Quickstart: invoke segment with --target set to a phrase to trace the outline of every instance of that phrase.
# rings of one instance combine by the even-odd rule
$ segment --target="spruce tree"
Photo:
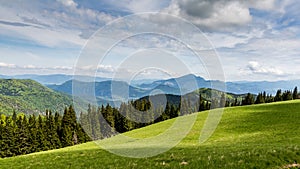
[[[293,91],[293,97],[294,101],[296,99],[298,99],[298,90],[296,86]]]
[[[281,90],[279,90],[281,89],[277,90],[274,100],[275,102],[280,101],[282,101],[283,100]]]
[[[37,126],[36,117],[35,115],[31,115],[29,118],[28,126],[29,134],[29,139],[30,147],[29,151],[30,153],[37,152],[38,150],[38,143],[39,145],[37,138],[37,129],[38,131]]]
[[[60,148],[61,146],[61,144],[58,133],[57,132],[57,128],[55,122],[55,120],[53,116],[51,111],[49,111],[46,117],[46,125],[45,127],[47,138],[46,137],[48,144],[49,142],[49,149],[53,149]]]
[[[248,93],[244,99],[242,101],[242,105],[249,105],[254,104],[254,96],[252,94]]]
[[[17,155],[21,155],[28,154],[30,151],[30,147],[29,136],[30,136],[29,132],[28,128],[29,129],[27,120],[26,116],[20,116],[17,118],[16,125],[16,129],[15,133],[16,137],[16,141],[17,143],[14,149],[16,154]]]
[[[263,93],[259,93],[256,98],[255,104],[258,104],[265,103],[264,97]]]
[[[64,114],[62,119],[61,128],[61,142],[63,147],[69,146],[73,145],[72,138],[73,140],[72,122],[72,118],[69,110],[67,109],[69,108],[65,108]]]
[[[0,118],[0,134],[1,132],[0,137],[0,158],[2,158],[6,156],[5,151],[5,145],[6,147],[4,140],[8,138],[5,137],[5,133],[3,132],[5,132],[4,127],[5,123],[2,118],[1,120]]]
[[[91,129],[92,135],[91,135],[93,140],[97,140],[102,139],[105,131],[102,123],[105,123],[104,120],[101,115],[101,111],[105,111],[101,109],[103,108],[104,109],[103,105],[102,108],[98,108],[97,110],[97,112],[95,107],[92,107],[90,112],[89,115],[89,122],[91,126]]]
[[[42,151],[49,150],[49,146],[48,148],[49,143],[48,143],[46,134],[45,125],[43,118],[40,114],[38,117],[37,132],[37,143],[38,141],[37,151]]]
[[[11,117],[7,117],[5,121],[5,123],[4,132],[1,134],[3,138],[3,145],[2,149],[5,155],[5,157],[11,157],[17,155],[15,150],[17,146],[18,143],[17,142],[15,132],[16,131],[15,124],[12,119]]]
[[[90,112],[86,113],[81,112],[80,117],[80,127],[82,127],[82,128],[86,134],[93,138],[92,133],[92,128],[89,117],[91,112],[89,111]],[[97,118],[96,120],[98,120]]]
[[[76,115],[75,111],[71,105],[68,110],[66,107],[62,120],[61,127],[61,143],[63,147],[70,146],[77,144],[78,144],[78,139],[77,122]]]
[[[219,107],[226,107],[226,97],[225,93],[222,93]]]

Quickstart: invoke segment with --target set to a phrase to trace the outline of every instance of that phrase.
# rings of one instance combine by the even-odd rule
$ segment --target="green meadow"
[[[21,168],[19,169],[32,168],[66,169],[99,168],[294,168],[300,168],[300,100],[290,101],[256,105],[237,107],[225,108],[221,120],[212,136],[205,142],[200,144],[199,141],[200,134],[208,115],[209,111],[202,112],[169,120],[129,132],[121,136],[117,136],[107,139],[95,142],[91,142],[71,147],[9,158],[0,159],[0,168]],[[134,140],[140,140],[150,138],[161,135],[168,139],[172,138],[180,128],[176,128],[168,135],[162,135],[179,120],[183,128],[189,123],[194,116],[196,120],[191,129],[181,142],[174,147],[160,154],[151,157],[139,158],[135,158],[120,156],[110,152],[100,147],[104,145],[117,143],[125,136],[130,136],[133,140],[133,142],[119,146],[120,150],[111,148],[110,150],[118,152],[132,152],[140,150],[139,152],[144,152],[164,149],[164,146],[153,146],[151,142],[144,147],[134,143]]]

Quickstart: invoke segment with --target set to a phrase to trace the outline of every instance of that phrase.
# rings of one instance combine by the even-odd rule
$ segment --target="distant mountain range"
[[[189,93],[182,95],[177,90],[176,86],[170,87],[164,84],[159,84],[149,89],[143,89],[131,86],[124,82],[120,81],[106,81],[94,83],[90,82],[68,81],[61,85],[50,85],[55,91],[33,80],[15,79],[0,79],[0,114],[12,114],[13,110],[19,113],[30,114],[39,114],[45,112],[46,109],[62,113],[65,107],[74,103],[71,95],[73,82],[81,89],[76,94],[75,102],[80,111],[84,110],[85,112],[88,103],[92,103],[89,100],[90,96],[86,97],[84,96],[90,88],[96,86],[95,92],[97,96],[97,101],[98,105],[106,104],[108,103],[114,106],[119,106],[124,100],[122,98],[124,93],[110,92],[111,85],[113,86],[121,91],[129,88],[130,98],[132,100],[139,99],[143,99],[151,97],[154,101],[159,102],[156,104],[161,104],[160,101],[165,97],[169,103],[175,104],[179,104],[182,98],[189,98],[189,101],[193,104],[199,99],[199,92],[205,100],[211,100],[211,96],[221,96],[223,92],[217,90],[205,88],[198,89]],[[240,100],[245,96],[227,93],[227,99],[232,101],[236,98]],[[152,92],[156,90],[163,91],[167,91],[170,93],[166,94],[157,92]],[[121,94],[119,97],[113,97],[111,93],[116,95]],[[178,95],[171,94],[172,92]]]
[[[39,75],[31,74],[27,74],[25,75],[12,75],[14,76],[0,75],[1,80],[2,79],[30,79],[38,82],[45,85],[54,84],[61,84],[67,81],[74,79],[74,76],[72,75],[57,74],[47,75]],[[109,78],[96,77],[86,76],[76,76],[76,78],[81,79],[87,81],[102,81],[109,80]]]
[[[172,93],[172,88],[180,88],[181,92],[185,94],[186,93],[193,91],[199,88],[213,88],[219,90],[223,90],[224,83],[226,87],[226,92],[238,94],[252,93],[255,94],[265,91],[270,94],[275,94],[278,89],[287,90],[293,90],[295,86],[300,86],[300,80],[280,81],[271,82],[265,81],[247,82],[249,81],[237,82],[223,82],[215,80],[205,80],[204,78],[190,74],[177,78],[173,78],[165,80],[154,81],[153,83],[147,84],[142,84],[138,86],[144,89],[152,89],[158,86],[162,85],[168,88],[165,93]],[[198,85],[196,85],[190,82],[194,82]]]
[[[66,82],[73,79],[79,79],[83,81],[87,81],[94,82],[94,81],[99,82],[104,81],[111,80],[111,78],[100,77],[86,76],[82,75],[78,75],[74,76],[75,75],[57,74],[43,75],[29,74],[25,74],[23,75],[10,75],[12,76],[4,75],[0,75],[0,79],[30,79],[38,82],[44,85],[51,85],[56,84],[56,85],[65,83]],[[135,79],[130,83],[134,85],[135,84],[150,83],[158,79]]]
[[[221,87],[224,83],[220,81],[212,81],[190,74],[185,76],[163,80],[150,81],[141,81],[130,84],[123,81],[112,80],[108,80],[104,78],[98,78],[99,82],[91,82],[90,77],[84,77],[88,82],[84,82],[73,80],[69,80],[60,84],[43,85],[33,80],[23,80],[28,78],[39,79],[39,81],[50,82],[60,82],[72,77],[68,75],[49,75],[45,76],[31,75],[23,75],[11,77],[7,76],[0,76],[7,79],[0,79],[0,113],[11,113],[14,109],[19,112],[28,113],[42,113],[47,109],[62,112],[64,107],[73,103],[72,94],[75,94],[77,102],[81,104],[80,106],[81,110],[85,110],[87,103],[94,103],[99,105],[108,103],[114,106],[119,106],[121,102],[125,102],[129,100],[135,100],[151,96],[158,96],[164,95],[175,102],[178,102],[178,99],[184,97],[194,98],[195,101],[200,92],[203,98],[207,100],[211,100],[211,95],[215,95],[220,96],[224,92]],[[277,89],[287,90],[291,90],[296,86],[300,86],[300,80],[285,81],[269,82],[264,81],[260,82],[226,82],[226,87],[227,99],[231,100],[237,98],[241,100],[245,93],[249,92],[255,94],[259,92],[265,91],[274,95]],[[17,78],[25,78],[22,80],[16,79]]]
[[[287,90],[291,90],[296,86],[300,86],[300,80],[280,81],[271,82],[265,81],[250,82],[246,81],[240,82],[223,82],[215,80],[205,80],[204,78],[190,74],[180,77],[160,80],[150,79],[143,79],[131,81],[129,84],[120,80],[113,80],[108,78],[84,76],[78,76],[74,77],[71,75],[54,74],[52,75],[24,75],[6,76],[0,75],[0,78],[9,79],[32,79],[56,91],[62,92],[67,94],[72,95],[72,91],[73,83],[80,84],[82,89],[89,87],[90,89],[93,88],[96,97],[99,102],[104,102],[114,100],[135,99],[150,95],[160,94],[183,95],[194,91],[200,88],[211,88],[224,91],[223,85],[226,84],[226,92],[238,94],[252,93],[256,94],[263,91],[274,95],[278,89]],[[72,79],[79,79],[85,82],[75,81]],[[80,91],[84,95],[85,90]]]
[[[109,80],[97,82],[82,82],[70,80],[60,85],[46,85],[51,89],[62,92],[72,95],[72,86],[75,82],[75,86],[82,86],[83,89],[88,87],[93,88],[95,96],[104,100],[109,100],[117,98],[124,99],[137,99],[145,96],[159,94],[184,95],[188,93],[192,92],[200,88],[212,88],[218,90],[224,91],[221,85],[226,85],[226,92],[231,93],[240,94],[251,93],[256,94],[260,92],[266,91],[266,92],[274,95],[278,89],[287,90],[292,90],[296,86],[300,86],[300,80],[283,81],[269,82],[265,81],[257,82],[228,82],[224,83],[220,81],[215,80],[213,81],[209,80],[205,80],[204,78],[190,74],[180,77],[176,78],[172,78],[164,80],[159,80],[151,82],[136,84],[129,84],[123,81]]]

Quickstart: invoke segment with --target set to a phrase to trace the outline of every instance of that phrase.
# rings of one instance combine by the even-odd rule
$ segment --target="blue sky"
[[[193,24],[202,31],[215,48],[220,60],[226,80],[230,81],[249,80],[253,81],[268,80],[282,80],[299,79],[300,69],[300,23],[299,2],[295,0],[248,0],[244,1],[230,0],[130,0],[116,0],[106,1],[92,0],[88,1],[82,0],[36,0],[30,1],[16,0],[12,1],[0,0],[0,74],[51,74],[55,73],[72,74],[79,57],[83,57],[82,50],[96,31],[122,17],[138,13],[149,12],[157,12],[182,18]],[[178,76],[191,72],[209,79],[208,75],[200,64],[195,64],[195,60],[190,52],[179,52],[182,46],[174,41],[158,36],[145,35],[144,37],[135,37],[121,43],[115,48],[115,52],[106,57],[104,61],[98,63],[97,76],[110,77],[117,72],[138,74],[142,78],[148,78]],[[159,72],[151,67],[136,66],[141,70],[129,68],[134,65],[134,60],[126,67],[118,67],[120,61],[125,59],[121,54],[134,52],[140,44],[151,47],[160,47],[180,49],[164,55],[162,51],[143,53],[136,53],[133,57],[146,57],[159,60],[155,55],[172,59],[172,55],[181,59],[189,70],[169,69]],[[169,20],[157,14],[154,22],[161,23],[161,27],[168,26]],[[85,74],[94,75],[96,68],[87,66],[78,68]],[[195,34],[191,39],[197,39]],[[178,28],[185,32],[184,28]],[[142,24],[137,22],[132,24]]]

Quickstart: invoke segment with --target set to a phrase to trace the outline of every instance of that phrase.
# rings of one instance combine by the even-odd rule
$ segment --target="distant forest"
[[[176,103],[176,101],[168,100],[165,106],[161,106],[151,107],[151,103],[149,98],[145,98],[121,104],[120,108],[115,108],[109,105],[98,107],[89,105],[87,112],[81,112],[79,118],[76,117],[76,113],[73,107],[65,108],[63,115],[56,112],[53,116],[52,112],[47,110],[45,115],[31,115],[17,114],[15,111],[12,116],[5,116],[3,113],[0,117],[0,157],[9,157],[42,151],[61,148],[87,142],[93,140],[97,140],[107,138],[117,134],[122,133],[176,117],[189,114],[196,112],[217,108],[248,105],[254,104],[269,103],[279,101],[298,99],[299,95],[297,87],[292,91],[284,91],[278,90],[275,96],[262,92],[255,96],[255,95],[248,93],[240,103],[236,98],[233,102],[226,101],[226,93],[222,94],[220,100],[212,99],[211,101],[205,100],[199,92],[198,102],[192,102],[187,98],[181,98],[180,102]]]

